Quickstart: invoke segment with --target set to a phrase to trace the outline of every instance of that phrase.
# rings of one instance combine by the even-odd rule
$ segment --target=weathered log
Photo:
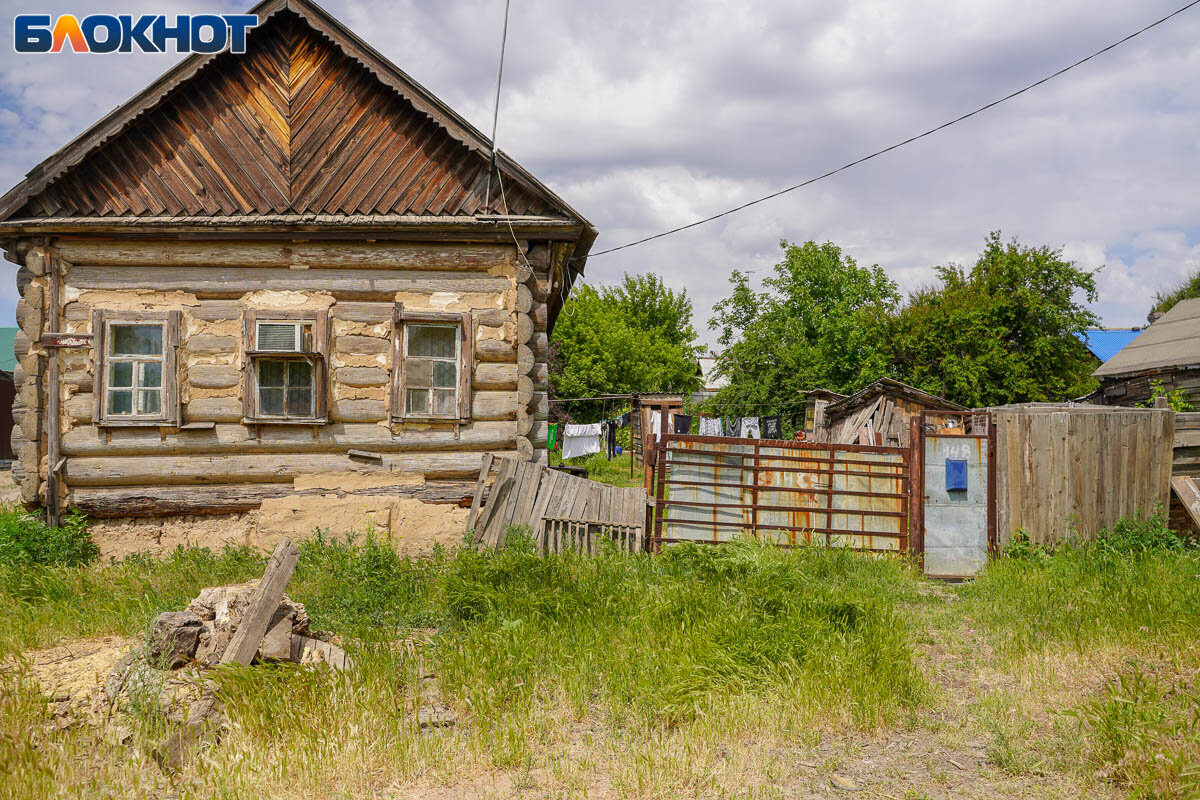
[[[474,483],[467,481],[430,481],[420,485],[402,485],[343,491],[324,488],[294,491],[290,484],[150,487],[104,488],[74,488],[69,495],[69,503],[91,517],[104,518],[149,517],[243,513],[258,509],[266,499],[290,496],[319,496],[335,499],[346,499],[352,503],[354,498],[377,496],[417,499],[427,503],[459,504],[469,497]]]
[[[529,343],[535,333],[533,319],[527,314],[523,313],[518,313],[516,320],[516,339],[519,344]]]
[[[476,360],[482,362],[501,362],[512,363],[517,361],[517,354],[515,346],[509,341],[497,339],[480,339],[475,342],[475,352]]]
[[[518,404],[517,391],[477,391],[472,393],[472,418],[476,420],[516,420]]]
[[[194,398],[184,405],[183,422],[233,422],[240,421],[243,416],[243,406],[239,397],[215,397],[213,398]]]
[[[353,387],[368,387],[384,385],[387,381],[387,373],[383,369],[376,367],[340,367],[335,372],[335,380],[341,384]]]
[[[74,388],[77,393],[89,393],[93,391],[93,376],[90,371],[77,369],[66,372],[60,377],[60,384],[69,386]]]
[[[519,460],[524,461],[529,461],[533,459],[534,449],[533,445],[526,437],[519,437],[517,440],[517,452]]]
[[[406,453],[385,455],[382,469],[368,469],[345,454],[311,454],[301,458],[285,454],[159,456],[105,456],[68,458],[64,469],[68,483],[79,486],[120,486],[290,482],[298,475],[328,472],[403,472],[423,475],[429,478],[466,479],[477,473],[482,454],[478,452],[454,453]]]
[[[242,371],[234,365],[214,365],[200,364],[188,367],[187,381],[191,386],[201,388],[227,388],[236,386],[242,381]]]
[[[92,419],[94,415],[94,397],[90,394],[76,394],[66,400],[62,405],[62,411],[63,415],[72,420],[79,421],[88,421]]]
[[[207,334],[198,334],[187,337],[185,344],[187,352],[197,354],[224,354],[240,352],[242,343],[238,337]]]
[[[496,389],[501,390],[512,390],[516,388],[517,376],[516,365],[511,363],[476,363],[471,386],[478,390]]]
[[[520,410],[524,411],[532,401],[534,396],[534,389],[533,382],[529,376],[522,375],[518,378],[517,387],[517,402]]]
[[[187,314],[196,319],[206,321],[228,321],[241,319],[244,307],[241,303],[231,300],[204,300],[195,305],[190,305],[185,307]]]
[[[23,330],[19,330],[14,334],[13,345],[13,352],[17,359],[22,359],[30,354],[31,344],[31,339]]]
[[[346,321],[371,324],[378,324],[392,321],[394,309],[394,304],[389,302],[340,302],[331,307],[332,318]]]
[[[163,292],[172,291],[190,292],[200,298],[235,298],[254,291],[322,291],[330,293],[339,300],[382,301],[394,298],[396,292],[415,292],[500,293],[511,287],[509,278],[493,278],[485,272],[441,270],[435,271],[409,271],[389,269],[363,269],[357,270],[319,269],[297,270],[281,268],[225,267],[164,267],[148,270],[143,267],[109,266],[76,266],[70,273],[68,285],[81,289],[124,290],[131,286]]]
[[[527,375],[532,369],[536,361],[532,349],[526,345],[522,344],[517,347],[517,355],[518,373],[521,375]]]
[[[406,429],[394,435],[387,427],[372,423],[333,423],[313,428],[306,426],[263,426],[260,434],[241,424],[219,423],[209,430],[181,430],[161,434],[157,428],[114,428],[103,430],[94,426],[79,426],[64,434],[62,440],[63,454],[70,456],[118,455],[202,455],[268,453],[343,453],[352,448],[384,453],[495,450],[514,449],[515,425],[512,421],[475,421],[461,426],[457,434],[451,424],[425,429]]]
[[[518,436],[528,437],[534,428],[535,420],[527,413],[520,413],[518,416],[516,431]]]
[[[500,309],[484,309],[471,312],[475,322],[480,325],[484,325],[494,327],[498,327],[512,321],[513,317],[510,312]]]
[[[96,240],[63,240],[55,244],[63,258],[75,264],[93,266],[174,267],[293,267],[355,269],[374,267],[396,270],[447,269],[482,270],[515,263],[515,253],[512,245],[490,244],[360,242],[345,241],[298,243],[276,242],[224,242]]]
[[[530,313],[534,322],[535,330],[539,332],[545,332],[548,328],[549,317],[547,304],[543,303],[537,303]]]
[[[331,419],[336,422],[366,422],[381,421],[387,418],[387,411],[386,402],[382,400],[366,399],[341,399],[333,402],[331,409]]]
[[[540,385],[543,389],[548,382],[549,376],[549,367],[547,363],[538,361],[528,375],[537,389]]]
[[[549,411],[549,400],[548,393],[544,391],[535,391],[535,395],[533,401],[530,405],[530,413],[534,418],[539,420],[548,419]]]
[[[544,278],[539,278],[530,283],[535,302],[542,303],[546,303],[550,296],[550,291],[551,285],[549,280]]]
[[[26,267],[22,267],[17,270],[16,281],[17,289],[19,295],[24,296],[34,277],[33,273]]]
[[[18,326],[31,341],[40,339],[43,329],[44,315],[40,304],[34,306],[27,297],[19,300],[16,306],[15,315]],[[32,290],[26,294],[33,294]]]
[[[350,354],[377,354],[387,352],[391,346],[390,340],[386,338],[358,335],[345,335],[336,337],[333,348],[335,353]]]
[[[46,258],[46,248],[43,246],[36,246],[29,249],[25,257],[24,264],[31,274],[39,276],[45,274]]]
[[[528,314],[532,309],[534,300],[531,290],[522,282],[516,287],[515,304],[515,310],[521,314]]]

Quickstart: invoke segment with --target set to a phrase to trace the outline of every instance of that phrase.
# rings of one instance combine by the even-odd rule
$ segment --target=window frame
[[[393,315],[393,347],[391,416],[392,422],[446,422],[465,423],[471,420],[471,383],[474,364],[474,324],[471,312],[406,311],[401,303],[395,303]],[[454,415],[416,414],[407,414],[405,376],[405,362],[407,358],[408,324],[443,326],[453,326],[457,328],[457,357],[456,406]],[[432,410],[432,397],[429,405]]]
[[[93,348],[93,419],[98,427],[177,427],[180,418],[178,367],[178,351],[182,312],[177,310],[163,311],[130,311],[95,309],[92,314]],[[113,414],[108,411],[109,373],[113,357],[108,352],[113,325],[158,325],[162,330],[160,409],[158,414]],[[119,362],[139,363],[153,359],[135,356],[116,356]],[[134,408],[137,402],[137,381],[135,375],[131,386]]]
[[[248,309],[243,311],[243,424],[262,425],[322,425],[327,424],[329,315],[327,309],[304,311],[278,311],[258,309]],[[266,415],[261,412],[258,381],[259,363],[266,360],[285,361],[306,360],[312,365],[313,400],[312,413],[306,416]],[[290,323],[309,322],[313,324],[312,350],[257,350],[258,324],[271,322]],[[285,390],[287,378],[285,374],[284,384]]]

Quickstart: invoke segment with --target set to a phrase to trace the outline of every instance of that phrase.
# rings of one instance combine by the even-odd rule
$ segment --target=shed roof
[[[1097,378],[1128,376],[1175,368],[1200,367],[1200,297],[1180,302],[1143,331],[1132,341],[1092,373]]]
[[[596,232],[582,216],[503,152],[496,151],[497,173],[488,202],[484,199],[492,142],[424,88],[310,0],[264,0],[248,12],[259,15],[260,24],[249,33],[246,53],[192,54],[29,172],[27,177],[0,199],[0,220],[99,217],[221,217],[286,214],[551,217],[575,222],[582,228],[573,264],[577,273]]]
[[[918,403],[931,410],[964,411],[969,409],[939,396],[931,394],[893,379],[885,377],[877,380],[855,393],[829,405],[826,412],[831,419],[840,417],[879,395],[885,393],[890,395],[903,397]]]

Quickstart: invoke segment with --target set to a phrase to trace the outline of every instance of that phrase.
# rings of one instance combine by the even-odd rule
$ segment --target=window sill
[[[461,418],[457,416],[411,416],[397,417],[393,416],[390,421],[394,424],[400,424],[408,422],[431,423],[454,423],[465,424],[472,420],[468,418]]]
[[[271,425],[294,426],[322,426],[328,423],[328,418],[247,418],[242,419],[242,425]]]
[[[158,428],[165,427],[178,427],[178,422],[174,420],[161,419],[155,420],[133,419],[135,420],[99,420],[94,423],[97,427],[104,428],[154,427]]]

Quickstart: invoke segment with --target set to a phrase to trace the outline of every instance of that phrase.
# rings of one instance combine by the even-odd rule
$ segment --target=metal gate
[[[908,551],[914,450],[908,448],[676,435],[665,434],[659,442],[654,471],[655,500],[651,544],[656,551],[663,544],[686,541],[718,543],[743,534],[780,545],[818,544],[900,554]]]
[[[922,420],[919,437],[914,440],[923,460],[918,479],[921,502],[915,530],[919,530],[918,550],[923,554],[924,574],[944,578],[963,578],[978,575],[986,565],[989,552],[995,548],[995,432],[989,413],[959,414],[961,425],[940,431]]]

